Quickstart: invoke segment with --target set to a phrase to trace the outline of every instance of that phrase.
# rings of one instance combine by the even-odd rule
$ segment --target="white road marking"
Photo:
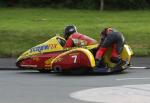
[[[84,90],[76,92],[70,94],[71,97],[76,99],[81,100],[88,102],[92,102],[105,103],[150,103],[150,84],[143,84],[141,85],[128,85],[124,86],[110,87],[95,88],[91,89]]]
[[[119,79],[115,79],[119,81],[124,80],[145,80],[150,79],[150,78],[123,78]]]
[[[150,67],[138,67],[134,66],[129,68],[134,69],[146,69],[150,68]]]

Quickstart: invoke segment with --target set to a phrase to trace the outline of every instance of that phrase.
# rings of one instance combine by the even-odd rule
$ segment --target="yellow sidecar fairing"
[[[56,36],[52,38],[45,42],[34,47],[33,47],[27,51],[22,54],[17,60],[18,61],[21,59],[23,59],[36,55],[44,53],[52,52],[59,51],[63,50],[63,47],[62,47],[65,43],[65,39],[59,36]]]
[[[133,54],[133,52],[129,45],[125,44],[121,53],[121,57],[123,61],[125,61],[128,66],[131,62],[131,57]],[[110,59],[111,57],[111,53],[110,55],[111,51],[111,49],[110,47],[108,51],[104,56],[104,62],[107,66],[109,68],[113,68],[117,65],[113,63],[112,63]],[[123,69],[124,67],[126,65],[123,65]]]

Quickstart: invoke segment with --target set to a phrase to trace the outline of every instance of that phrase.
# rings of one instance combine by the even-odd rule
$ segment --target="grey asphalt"
[[[150,69],[129,69],[124,72],[120,74],[103,75],[101,74],[92,74],[75,76],[63,75],[51,73],[40,73],[36,71],[32,70],[6,70],[2,69],[4,70],[0,70],[0,103],[85,103],[87,102],[77,100],[70,97],[70,93],[81,90],[93,88],[106,87],[116,86],[123,85],[147,84],[150,84],[150,79],[142,79],[128,80],[122,81],[117,79],[130,78],[150,78]],[[133,58],[133,65],[140,66],[145,66],[150,64],[150,58]],[[6,59],[0,59],[0,66],[3,67],[15,67],[14,63],[16,59],[10,59],[4,58]]]
[[[1,71],[3,69],[12,69],[17,68],[15,64],[16,62],[16,58],[0,58],[0,67]]]

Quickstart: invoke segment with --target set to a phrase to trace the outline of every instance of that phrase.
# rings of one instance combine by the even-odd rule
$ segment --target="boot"
[[[102,60],[102,58],[98,58],[100,59],[96,59],[96,67],[92,70],[97,73],[100,72],[98,73],[103,73],[107,72],[107,69],[106,69],[104,64]]]

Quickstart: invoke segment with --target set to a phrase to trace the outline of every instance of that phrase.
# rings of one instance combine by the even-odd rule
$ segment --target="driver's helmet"
[[[64,32],[64,38],[67,39],[68,39],[69,36],[74,33],[77,32],[76,26],[72,25],[69,25],[65,27]]]

